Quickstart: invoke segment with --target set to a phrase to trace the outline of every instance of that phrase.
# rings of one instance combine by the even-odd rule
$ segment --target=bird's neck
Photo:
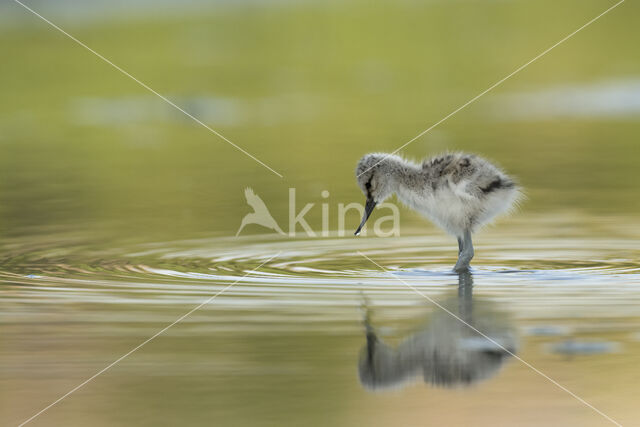
[[[421,167],[396,155],[390,154],[381,160],[376,166],[380,181],[378,192],[379,199],[383,200],[395,193],[402,199],[406,198],[408,191],[415,187],[416,183],[419,182],[419,178]]]
[[[397,192],[406,189],[415,188],[416,184],[420,181],[422,170],[420,166],[402,159],[393,159],[393,173],[391,174],[394,186]]]
[[[394,171],[392,181],[393,190],[401,202],[413,209],[421,209],[421,200],[417,190],[424,188],[424,174],[421,166],[400,159],[394,166]]]

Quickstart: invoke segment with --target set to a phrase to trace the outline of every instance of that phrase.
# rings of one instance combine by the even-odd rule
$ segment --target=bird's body
[[[436,156],[417,164],[406,160],[398,156],[379,153],[365,155],[360,161],[356,170],[357,180],[362,190],[367,196],[367,209],[361,227],[375,205],[381,202],[395,192],[400,201],[429,219],[444,230],[458,238],[460,256],[456,267],[457,271],[466,269],[474,253],[470,235],[480,227],[488,223],[497,216],[508,211],[519,198],[520,192],[515,182],[497,167],[479,156],[463,153],[452,153]]]
[[[480,157],[458,153],[434,157],[415,167],[413,174],[400,175],[408,179],[402,180],[397,191],[398,198],[405,204],[428,218],[437,225],[454,236],[462,236],[467,229],[474,231],[511,207],[518,196],[518,191],[513,181],[493,165]]]

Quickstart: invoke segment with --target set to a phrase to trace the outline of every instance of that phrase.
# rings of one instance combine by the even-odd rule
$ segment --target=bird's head
[[[377,204],[381,203],[395,192],[394,168],[394,164],[400,159],[396,156],[383,153],[371,153],[362,157],[358,163],[356,170],[356,178],[359,186],[367,198],[366,202],[364,215],[362,221],[354,235],[358,235],[366,222],[371,213]]]

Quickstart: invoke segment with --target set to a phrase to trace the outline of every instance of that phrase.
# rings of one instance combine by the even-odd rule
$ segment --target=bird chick
[[[448,153],[424,160],[420,165],[392,154],[372,153],[364,156],[359,162],[356,169],[357,183],[367,198],[363,219],[355,234],[359,234],[376,205],[382,202],[395,193],[399,200],[457,238],[459,249],[459,256],[454,271],[467,271],[474,253],[471,235],[480,227],[490,222],[496,217],[509,211],[521,196],[521,191],[516,183],[496,166],[479,156],[466,153]]]

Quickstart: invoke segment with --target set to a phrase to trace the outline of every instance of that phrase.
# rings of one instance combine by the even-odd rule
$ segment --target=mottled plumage
[[[395,155],[380,153],[366,154],[359,162],[356,171],[358,184],[367,197],[367,204],[363,220],[357,234],[366,221],[374,206],[395,193],[400,201],[422,214],[444,230],[458,238],[459,248],[459,258],[455,270],[466,270],[473,255],[471,233],[492,220],[497,216],[508,211],[520,197],[519,189],[512,179],[490,162],[476,155],[464,153],[450,153],[436,156],[417,164]]]

